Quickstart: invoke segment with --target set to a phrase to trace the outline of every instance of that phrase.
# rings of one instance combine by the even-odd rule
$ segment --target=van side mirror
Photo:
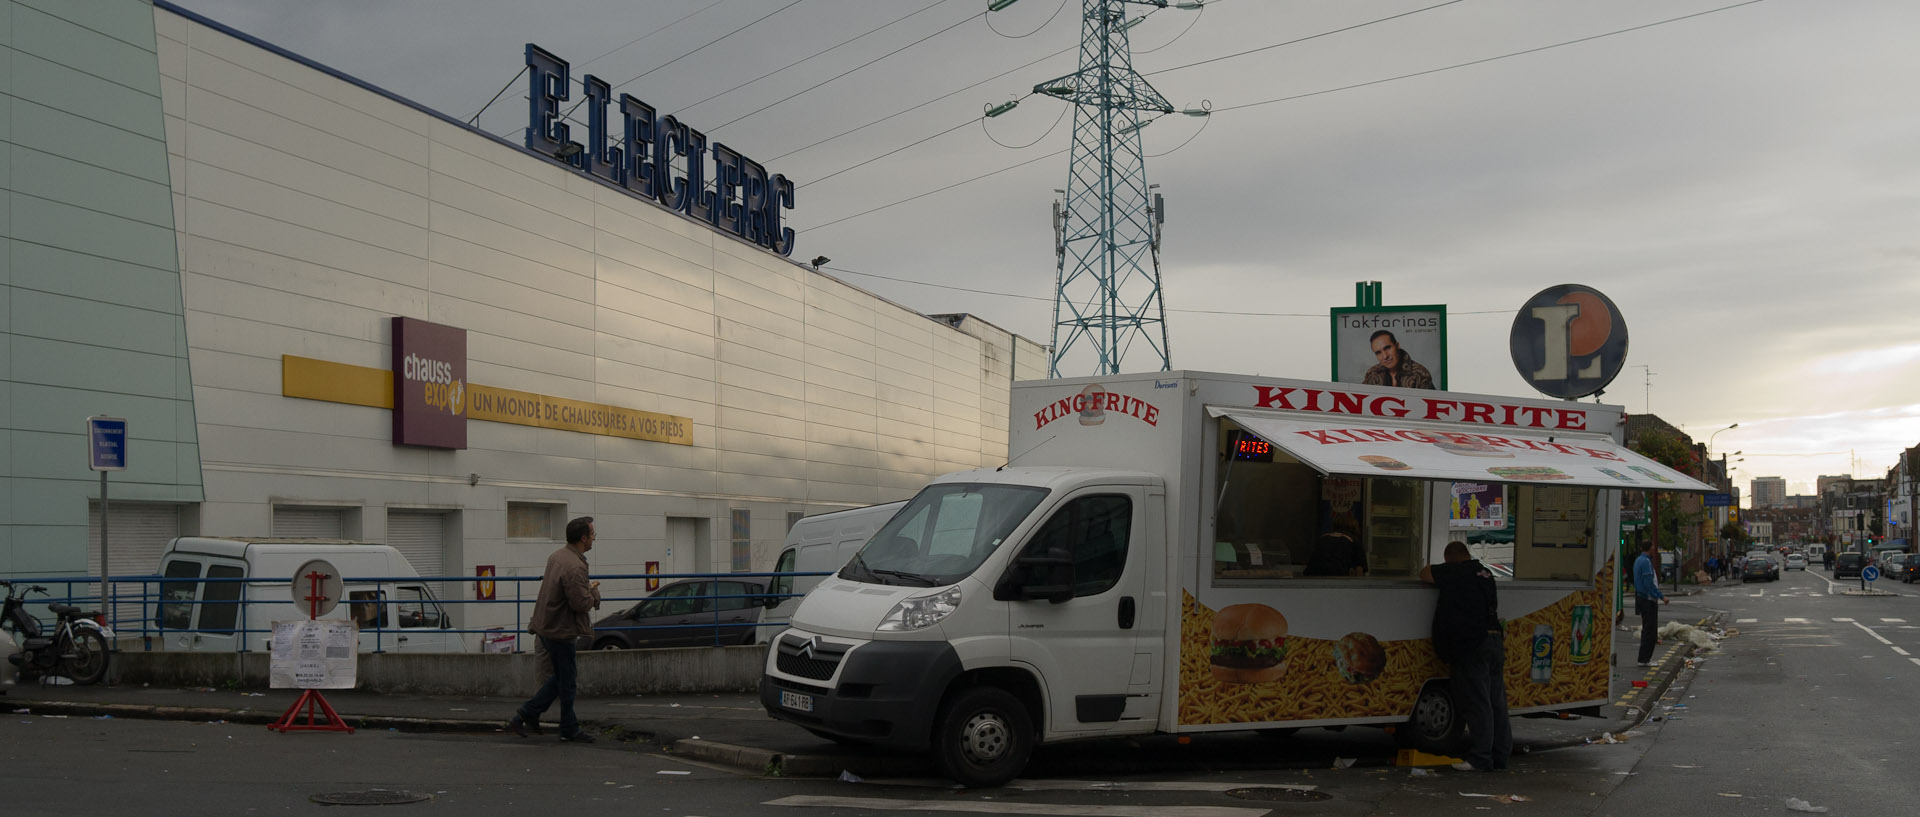
[[[1043,556],[1019,556],[995,586],[994,597],[998,600],[1015,600],[1019,601],[1045,599],[1056,605],[1073,599],[1074,563],[1070,551],[1061,547],[1053,547]]]

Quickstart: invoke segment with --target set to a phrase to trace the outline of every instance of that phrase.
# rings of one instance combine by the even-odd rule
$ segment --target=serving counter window
[[[1414,480],[1379,478],[1327,477],[1230,420],[1222,419],[1214,484],[1216,506],[1212,568],[1214,580],[1233,584],[1293,579],[1348,580],[1367,578],[1413,579],[1424,562],[1428,515],[1427,483]]]

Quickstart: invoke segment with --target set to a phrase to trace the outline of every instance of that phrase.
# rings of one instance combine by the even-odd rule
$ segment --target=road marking
[[[1902,618],[1883,618],[1879,619],[1884,623],[1893,623],[1902,624],[1906,623],[1906,620]]]
[[[1916,665],[1920,665],[1920,658],[1910,658],[1909,660],[1916,664]]]
[[[1911,654],[1906,650],[1897,646],[1892,646],[1893,651],[1902,656],[1908,656]]]
[[[1839,618],[1838,617],[1831,619],[1835,622],[1844,623],[1852,623],[1856,620],[1852,618]]]
[[[1861,629],[1875,639],[1888,646],[1893,646],[1890,641],[1865,625],[1857,622],[1853,622],[1855,626]]]
[[[1785,623],[1805,624],[1810,623],[1809,619],[1800,617],[1789,617],[1784,619]]]
[[[1743,624],[1749,624],[1756,623],[1760,620],[1756,618],[1741,618],[1736,620],[1736,623]]]
[[[935,801],[916,801],[870,798],[795,795],[764,802],[763,805],[883,810],[903,812],[917,811],[1041,815],[1065,817],[1088,815],[1095,817],[1240,817],[1259,817],[1270,813],[1271,809],[1210,806],[1115,806],[1019,803],[1001,801],[979,802]]]
[[[1026,791],[1150,791],[1167,792],[1182,791],[1219,792],[1250,787],[1248,783],[1237,783],[1194,781],[1101,781],[1079,780],[1017,780],[1007,784],[1004,788]],[[1313,792],[1318,786],[1293,784],[1258,784],[1262,788],[1278,788]],[[952,782],[942,780],[942,788],[951,788]]]

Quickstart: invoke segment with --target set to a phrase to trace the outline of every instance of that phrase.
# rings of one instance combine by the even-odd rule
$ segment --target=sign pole
[[[108,485],[108,472],[103,469],[100,473],[101,518],[101,573],[103,594],[108,598],[106,610],[108,629],[117,626],[116,616],[117,610],[115,591],[111,581],[109,535],[110,507]]]
[[[110,513],[107,471],[126,470],[127,423],[126,419],[95,415],[86,419],[89,456],[89,468],[100,473],[101,588],[108,628],[117,625],[116,595],[110,577]]]

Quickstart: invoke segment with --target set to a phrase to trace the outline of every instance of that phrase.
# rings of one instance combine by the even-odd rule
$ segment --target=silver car
[[[1802,553],[1790,553],[1785,557],[1784,566],[1784,570],[1801,570],[1803,571],[1807,569],[1807,559]]]

